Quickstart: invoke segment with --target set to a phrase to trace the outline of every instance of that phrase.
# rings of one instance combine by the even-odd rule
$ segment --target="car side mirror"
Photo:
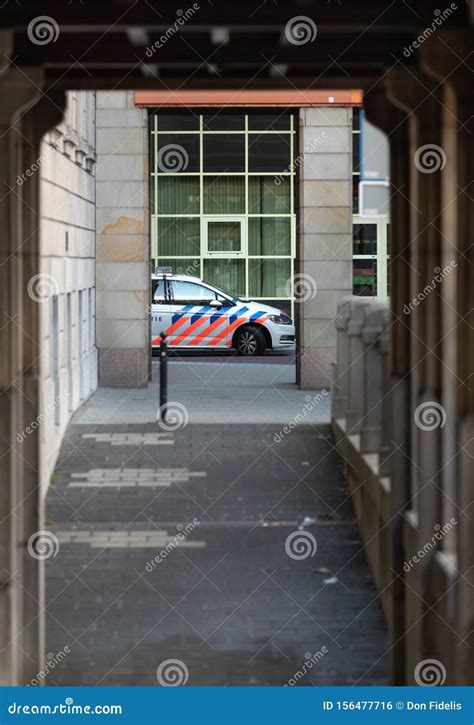
[[[220,309],[222,307],[222,303],[220,300],[216,299],[212,299],[209,303],[209,306]]]

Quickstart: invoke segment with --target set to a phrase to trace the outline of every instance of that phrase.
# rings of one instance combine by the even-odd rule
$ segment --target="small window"
[[[243,220],[218,220],[208,219],[206,222],[206,251],[209,253],[232,253],[239,254],[243,252]]]
[[[377,286],[376,282],[377,274],[377,262],[372,259],[364,259],[366,260],[355,259],[353,262],[353,294],[359,296],[369,296],[373,297],[377,296]]]
[[[377,224],[355,224],[353,227],[353,255],[375,255],[377,252]]]
[[[166,304],[165,289],[165,283],[163,279],[158,280],[154,279],[152,281],[152,300],[154,304]]]
[[[193,282],[174,280],[172,284],[173,303],[176,304],[204,305],[216,298],[216,293],[204,286]]]

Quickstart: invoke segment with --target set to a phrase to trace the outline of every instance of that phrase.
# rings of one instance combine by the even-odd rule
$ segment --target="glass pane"
[[[198,172],[200,168],[199,159],[199,135],[189,134],[190,135],[174,134],[160,134],[156,136],[157,140],[157,153],[155,161],[156,165],[155,172],[162,173]]]
[[[179,256],[196,255],[200,255],[200,221],[199,217],[193,218],[186,218],[182,217],[172,218],[158,218],[157,229],[157,247],[159,255]]]
[[[353,171],[360,172],[360,145],[361,135],[358,133],[352,133],[353,149]]]
[[[280,171],[289,170],[290,164],[290,136],[282,134],[249,136],[248,164],[250,172],[263,171]]]
[[[369,260],[353,260],[353,294],[360,296],[376,296],[376,274],[377,270],[376,261],[368,259]]]
[[[241,239],[241,223],[238,221],[210,221],[208,224],[208,251],[221,252],[236,252],[241,251],[242,244]]]
[[[242,259],[204,259],[204,268],[203,279],[210,284],[235,296],[241,297],[245,297],[245,261]]]
[[[165,299],[165,287],[163,279],[159,280],[154,279],[152,282],[152,301],[156,304],[164,304],[166,300]]]
[[[216,298],[216,293],[201,285],[193,282],[183,281],[172,281],[172,292],[173,302],[176,304],[190,304],[194,305],[205,304],[211,300]]]
[[[203,121],[203,126],[204,130],[226,131],[227,130],[245,130],[245,117],[243,113],[222,112],[217,109],[215,111],[204,114]]]
[[[243,177],[223,177],[212,176],[203,178],[203,192],[204,198],[203,205],[205,214],[241,214],[245,212],[245,182]]]
[[[200,259],[193,259],[191,258],[187,259],[165,258],[160,257],[157,262],[157,266],[171,267],[174,274],[182,274],[200,277]]]
[[[267,217],[249,218],[249,255],[289,255],[291,252],[291,219],[283,217],[268,218]]]
[[[362,109],[354,107],[353,110],[353,129],[356,130],[360,130],[361,116],[361,111]]]
[[[281,259],[249,259],[249,295],[251,298],[258,297],[286,297],[289,285],[288,281],[291,273],[291,260]]]
[[[191,109],[190,110],[186,110],[169,113],[161,113],[157,114],[158,118],[157,127],[158,125],[158,131],[164,131],[199,130],[199,114]]]
[[[353,182],[352,186],[353,190],[353,213],[358,215],[359,211],[359,176],[354,174],[353,178]]]
[[[203,137],[203,172],[229,172],[238,171],[243,172],[245,169],[245,136],[240,134],[230,135],[220,135],[208,134]]]
[[[156,179],[158,190],[158,208],[157,212],[163,214],[200,214],[199,177],[171,176],[161,176]]]
[[[248,181],[249,183],[249,213],[254,214],[266,214],[291,213],[290,186],[290,178],[280,178],[251,176]]]
[[[375,184],[371,185],[367,184],[364,189],[364,195],[363,200],[364,208],[361,210],[363,214],[373,214],[388,215],[390,211],[390,206],[389,189],[387,186]]]
[[[353,227],[353,254],[377,254],[377,224],[355,224]]]
[[[278,110],[270,113],[261,113],[249,114],[248,121],[248,130],[290,130],[291,126],[291,114],[286,111]]]

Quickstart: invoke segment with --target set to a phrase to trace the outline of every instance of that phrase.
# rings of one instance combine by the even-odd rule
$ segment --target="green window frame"
[[[268,109],[267,114],[284,115],[288,120],[288,129],[255,130],[256,116],[248,109],[240,109],[245,121],[243,130],[209,131],[204,124],[204,115],[218,114],[219,109],[200,109],[195,112],[200,121],[194,130],[179,130],[179,110],[175,111],[176,130],[171,129],[168,121],[160,132],[160,111],[152,111],[150,115],[150,135],[151,255],[155,266],[172,266],[174,271],[179,268],[206,280],[206,268],[216,270],[216,260],[222,259],[223,266],[233,258],[242,260],[238,277],[242,295],[253,299],[286,302],[293,313],[293,273],[296,245],[295,182],[296,170],[294,164],[298,115],[285,109]],[[204,139],[210,137],[238,134],[244,138],[244,171],[204,171]],[[249,171],[249,148],[253,139],[263,135],[283,136],[290,148],[290,163],[288,169],[269,171]],[[204,225],[208,219],[231,223],[237,218],[244,220],[243,251],[236,254],[224,250],[220,253],[209,249],[204,234]],[[171,171],[164,169],[158,155],[162,152],[161,134],[167,141],[172,137],[178,142],[182,138],[184,148],[194,149],[199,138],[199,169],[190,171],[184,166],[179,168],[180,158],[176,156]],[[176,248],[183,254],[170,254],[175,232],[174,226],[193,236],[176,242]],[[199,219],[201,235],[198,254],[195,231]],[[274,295],[254,295],[251,290],[271,291],[273,283]],[[282,285],[282,271],[288,267],[288,284]],[[165,242],[160,250],[160,229],[166,229]],[[177,189],[178,199],[171,198],[173,186]],[[222,267],[223,287],[227,273]],[[168,219],[173,228],[162,226]],[[184,140],[190,136],[194,137],[192,141]],[[279,263],[271,260],[286,260]],[[210,258],[215,261],[209,266]]]

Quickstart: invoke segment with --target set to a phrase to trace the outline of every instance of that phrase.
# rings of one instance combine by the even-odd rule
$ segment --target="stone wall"
[[[26,176],[37,171],[40,175],[40,273],[28,281],[28,294],[38,303],[40,326],[40,381],[39,421],[28,421],[20,435],[27,439],[31,434],[30,428],[40,422],[40,466],[42,491],[46,489],[56,460],[61,441],[71,416],[84,402],[97,386],[97,353],[95,345],[94,317],[95,293],[95,149],[95,94],[91,92],[69,92],[67,96],[67,104],[64,121],[43,138],[37,163],[23,172]],[[24,183],[21,175],[16,183]]]
[[[135,108],[133,91],[97,92],[97,150],[96,219],[97,345],[99,353],[99,384],[105,386],[137,387],[147,385],[149,373],[150,330],[147,310],[150,286],[148,199],[148,131],[146,110]]]
[[[334,323],[339,299],[351,293],[352,287],[352,109],[339,107],[329,108],[301,108],[299,143],[299,215],[297,231],[296,274],[295,286],[297,293],[297,315],[301,353],[298,364],[298,377],[302,389],[321,388],[331,383],[331,368],[336,356],[336,332]]]

